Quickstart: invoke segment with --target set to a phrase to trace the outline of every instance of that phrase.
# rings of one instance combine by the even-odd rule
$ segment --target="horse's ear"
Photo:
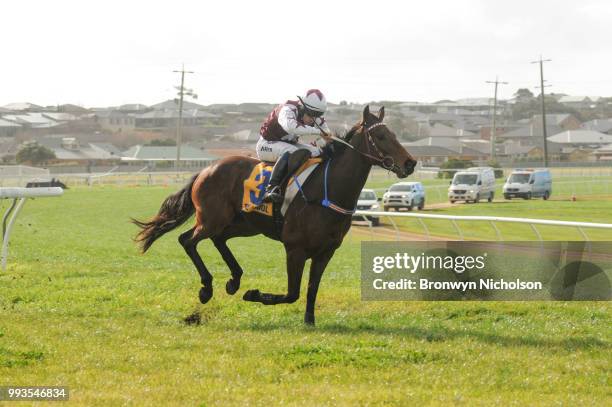
[[[363,111],[363,115],[362,119],[363,123],[367,123],[366,122],[370,115],[369,105],[366,105]]]
[[[380,106],[382,107],[380,108],[378,113],[379,119],[382,123],[385,113],[384,106]]]

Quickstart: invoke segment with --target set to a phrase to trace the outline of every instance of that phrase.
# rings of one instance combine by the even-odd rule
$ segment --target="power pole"
[[[508,82],[499,82],[497,75],[495,81],[486,81],[486,83],[491,83],[495,85],[494,90],[494,104],[493,111],[492,126],[490,139],[491,149],[491,161],[495,160],[495,154],[496,132],[496,121],[497,99],[498,84],[508,84]]]
[[[195,73],[191,71],[185,71],[183,63],[181,71],[174,70],[173,73],[181,73],[181,82],[180,87],[175,87],[180,91],[178,92],[179,98],[179,115],[177,124],[176,151],[176,160],[175,165],[176,171],[180,171],[180,155],[182,139],[182,119],[183,101],[184,95],[188,95],[193,96],[197,99],[197,95],[193,94],[192,90],[184,88],[184,79],[185,73]]]
[[[551,59],[543,60],[541,55],[539,61],[532,61],[531,64],[539,63],[540,67],[540,79],[541,99],[542,121],[543,140],[544,156],[544,166],[548,168],[548,160],[547,137],[546,119],[545,104],[545,94],[544,89],[545,87],[544,82],[543,67],[543,63],[552,61]]]

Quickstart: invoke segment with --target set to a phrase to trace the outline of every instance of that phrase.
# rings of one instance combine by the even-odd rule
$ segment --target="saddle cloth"
[[[244,182],[244,188],[242,204],[242,212],[256,212],[268,216],[273,216],[273,207],[272,203],[263,203],[262,201],[271,176],[273,166],[265,162],[261,162],[254,167],[250,175]],[[281,213],[284,216],[289,206],[299,191],[299,186],[303,185],[309,176],[323,159],[320,158],[311,158],[298,169],[290,179],[285,190],[284,201],[282,202]],[[297,183],[294,181],[297,177]]]

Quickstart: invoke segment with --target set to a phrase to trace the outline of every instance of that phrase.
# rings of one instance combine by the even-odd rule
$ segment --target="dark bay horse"
[[[394,172],[401,179],[413,173],[416,162],[397,140],[396,136],[383,124],[384,108],[380,109],[378,115],[372,114],[366,105],[361,121],[347,133],[345,140],[350,146],[335,141],[337,149],[331,160],[321,163],[303,186],[304,196],[297,196],[288,208],[281,226],[271,217],[256,213],[242,213],[243,182],[260,161],[247,157],[228,157],[203,170],[184,188],[164,201],[157,215],[150,222],[132,221],[142,229],[136,237],[144,254],[158,237],[185,223],[195,211],[195,226],[181,235],[178,240],[194,264],[201,278],[200,301],[205,304],[213,295],[213,278],[196,249],[197,244],[204,239],[210,238],[231,271],[231,277],[226,284],[227,294],[234,294],[239,288],[243,270],[226,244],[227,240],[236,237],[263,234],[285,244],[288,285],[287,294],[271,294],[253,290],[247,290],[242,299],[268,305],[295,302],[299,297],[303,270],[307,259],[311,259],[305,318],[306,324],[314,324],[315,299],[323,272],[351,226],[350,210],[354,209],[360,193],[366,181],[372,165],[379,165]],[[325,198],[324,183],[327,172],[327,199],[334,204],[324,206],[322,202]]]

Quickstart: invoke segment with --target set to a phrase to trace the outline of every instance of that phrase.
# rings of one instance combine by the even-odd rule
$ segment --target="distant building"
[[[137,145],[132,147],[123,153],[122,162],[126,163],[130,163],[152,167],[164,167],[173,168],[176,159],[177,151],[176,146],[149,146]],[[202,168],[212,164],[218,160],[218,157],[214,156],[203,150],[198,149],[186,144],[181,146],[181,167],[186,168]]]
[[[566,95],[559,98],[558,102],[569,107],[576,109],[585,109],[592,108],[601,98],[598,96],[572,96]]]
[[[0,137],[6,137],[13,136],[23,127],[22,124],[17,123],[12,121],[5,120],[1,118],[0,119]]]
[[[608,161],[612,163],[612,144],[608,144],[592,152],[593,155],[597,161]]]
[[[581,122],[574,116],[570,114],[546,114],[546,122],[547,126],[554,125],[559,127],[564,130],[575,130],[581,128]],[[542,115],[534,115],[532,118],[530,123],[535,126],[542,127]]]
[[[547,140],[565,145],[580,146],[595,146],[600,147],[607,144],[612,143],[612,135],[610,135],[590,130],[571,130],[559,133],[547,138]]]
[[[595,131],[606,134],[612,135],[612,119],[596,119],[583,123],[581,126],[582,129]]]
[[[74,137],[66,135],[54,135],[45,137],[39,138],[37,142],[53,151],[56,157],[53,161],[57,163],[67,163],[83,165],[90,165],[95,163],[97,165],[118,163],[121,158],[120,150],[110,143],[81,143]]]

